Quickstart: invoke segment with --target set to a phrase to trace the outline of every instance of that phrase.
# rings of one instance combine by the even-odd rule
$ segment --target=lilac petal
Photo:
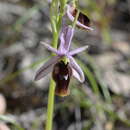
[[[78,21],[77,20],[77,25],[85,29],[91,30],[92,32],[93,28],[86,26],[82,24]]]
[[[64,46],[65,42],[64,38],[64,34],[63,31],[60,35],[60,45],[58,50],[61,52],[65,52]]]
[[[73,76],[81,82],[82,82],[82,79],[81,81],[80,76],[75,69],[72,69],[72,72]]]
[[[69,58],[71,67],[78,73],[79,77],[77,78],[77,75],[72,75],[75,76],[77,79],[81,79],[78,81],[82,82],[86,81],[85,80],[84,74],[82,70],[78,64],[77,63],[72,56],[67,57]]]
[[[48,44],[47,44],[44,42],[39,42],[43,45],[44,45],[45,48],[54,53],[58,54],[58,53],[57,49],[56,49],[52,47]]]
[[[88,45],[81,47],[69,52],[69,55],[73,56],[74,55],[79,53],[87,49],[88,47]]]
[[[68,5],[67,8],[67,15],[69,19],[73,22],[75,18],[73,16],[73,14],[72,16],[70,9],[71,11],[71,6]],[[83,25],[81,22],[77,21],[76,24],[81,27],[85,29],[90,30],[91,30],[92,32],[93,28]]]
[[[74,33],[74,29],[70,26],[66,26],[61,30],[63,30],[64,38],[65,41],[64,48],[66,51],[69,51],[70,46]]]
[[[46,62],[37,72],[35,78],[36,81],[39,80],[45,76],[50,72],[53,70],[53,66],[57,63],[60,58],[59,56],[54,56]]]

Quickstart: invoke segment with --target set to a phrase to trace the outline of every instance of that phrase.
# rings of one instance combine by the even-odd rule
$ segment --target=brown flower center
[[[90,19],[85,15],[81,12],[79,14],[78,21],[84,25],[86,26],[90,26]],[[73,8],[72,15],[74,17],[76,17],[77,11],[76,7],[74,10]]]
[[[72,76],[72,70],[68,62],[66,65],[63,61],[61,61],[56,64],[55,65],[53,69],[53,71],[52,76],[56,84],[56,92],[55,90],[56,95],[62,96],[66,96],[69,95],[69,90],[68,88],[71,76]]]

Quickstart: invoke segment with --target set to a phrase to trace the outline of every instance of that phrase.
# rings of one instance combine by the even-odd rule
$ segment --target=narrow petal
[[[77,78],[77,75],[72,75],[74,76],[78,79],[81,79],[78,81],[83,82],[84,82],[85,79],[84,74],[82,70],[78,64],[76,62],[72,56],[67,57],[69,58],[70,62],[70,64],[75,71],[79,74],[79,77]]]
[[[81,81],[80,76],[75,69],[72,69],[72,72],[73,76],[81,82],[82,82],[82,79]]]
[[[90,30],[91,30],[92,32],[93,28],[86,26],[82,24],[78,21],[77,20],[77,25],[85,29]]]
[[[73,56],[74,55],[79,53],[87,49],[88,47],[88,45],[81,47],[69,52],[69,55]]]
[[[53,70],[53,66],[57,63],[60,58],[59,56],[55,56],[53,57],[46,62],[37,72],[35,78],[36,81],[39,80],[45,76],[50,72]]]
[[[60,45],[58,50],[61,52],[65,52],[64,45],[65,43],[64,34],[63,31],[60,35]]]
[[[64,48],[68,51],[69,51],[70,45],[74,34],[74,30],[71,26],[67,26],[66,31],[64,34],[65,39],[65,43]]]
[[[70,46],[74,33],[74,29],[70,26],[63,26],[60,38],[61,42],[60,44],[64,49],[65,51],[69,51]],[[64,45],[63,43],[64,40]]]
[[[72,14],[73,9],[70,8],[72,8],[69,4],[67,7],[67,15],[69,19],[73,22],[75,18],[74,17]],[[80,27],[85,29],[93,31],[92,30],[94,29],[90,27],[85,25],[78,21],[77,22],[76,24]]]
[[[58,54],[58,53],[57,49],[56,49],[52,47],[48,44],[44,42],[39,42],[43,45],[44,45],[45,48],[54,53]]]

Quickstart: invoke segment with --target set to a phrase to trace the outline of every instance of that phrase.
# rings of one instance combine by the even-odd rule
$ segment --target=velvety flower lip
[[[93,30],[93,28],[89,27],[90,22],[89,18],[80,12],[77,23],[76,23],[78,27],[88,30]],[[77,11],[78,10],[71,5],[67,5],[67,12],[66,13],[69,19],[73,22],[75,18]]]
[[[45,76],[49,73],[52,72],[54,65],[60,61],[63,57],[67,57],[69,61],[69,63],[72,69],[72,75],[76,78],[81,82],[84,82],[85,78],[84,79],[84,74],[82,70],[73,57],[75,55],[87,49],[88,47],[88,45],[87,45],[83,47],[81,47],[71,51],[69,51],[70,45],[71,42],[74,34],[74,29],[70,26],[66,26],[68,27],[64,27],[62,33],[61,31],[60,40],[60,45],[58,49],[56,49],[50,46],[50,45],[43,42],[41,42],[42,46],[43,44],[45,48],[52,52],[56,54],[56,56],[54,56],[45,63],[37,72],[35,78],[35,80],[39,80]]]
[[[59,61],[59,62],[55,64],[53,70],[52,75],[54,82],[55,80],[56,85],[55,94],[62,97],[66,96],[70,94],[69,85],[72,74],[72,68],[69,63],[65,64],[67,63],[64,63],[64,61]]]

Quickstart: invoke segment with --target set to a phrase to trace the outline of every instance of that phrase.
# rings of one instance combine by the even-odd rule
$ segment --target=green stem
[[[48,101],[47,112],[47,117],[46,126],[46,130],[52,130],[53,116],[54,107],[54,103],[55,89],[55,83],[53,79],[51,78],[50,82],[49,91]],[[57,49],[58,37],[57,33],[53,33],[53,40],[52,45],[55,49],[56,47]]]
[[[53,34],[52,47],[57,48],[58,40],[58,34],[59,33],[55,32]]]
[[[61,4],[60,9],[59,16],[57,22],[57,28],[58,34],[59,34],[62,24],[62,17],[64,16],[65,12],[65,6],[67,2],[67,0],[60,0],[60,6]]]
[[[73,23],[72,27],[75,28],[77,20],[78,20],[79,15],[80,11],[78,10],[75,18]]]
[[[55,96],[54,98],[55,94],[55,83],[53,79],[51,77],[49,88],[48,102],[47,111],[47,115],[46,126],[45,130],[52,130],[53,116],[54,106],[54,102]],[[50,13],[51,23],[53,35],[52,46],[55,48],[57,48],[58,40],[58,35],[56,25],[56,18],[57,20],[56,16],[57,18],[56,14],[54,17],[54,14],[53,9],[55,8],[57,0],[53,0],[50,8]]]
[[[50,17],[52,29],[53,37],[52,43],[52,47],[57,48],[58,43],[58,39],[59,31],[61,27],[62,18],[64,14],[64,11],[65,5],[67,1],[66,0],[60,1],[63,7],[62,6],[62,10],[60,10],[60,18],[59,22],[57,22],[58,16],[59,18],[58,13],[58,0],[52,0],[52,2],[50,8]],[[55,88],[56,86],[54,80],[51,78],[50,82],[49,91],[48,101],[47,112],[46,128],[45,130],[52,130],[53,117],[54,105]]]
[[[49,89],[49,94],[48,101],[47,114],[46,128],[46,130],[52,130],[52,125],[53,115],[54,105],[54,101],[55,87],[55,83],[53,79],[51,79]]]

